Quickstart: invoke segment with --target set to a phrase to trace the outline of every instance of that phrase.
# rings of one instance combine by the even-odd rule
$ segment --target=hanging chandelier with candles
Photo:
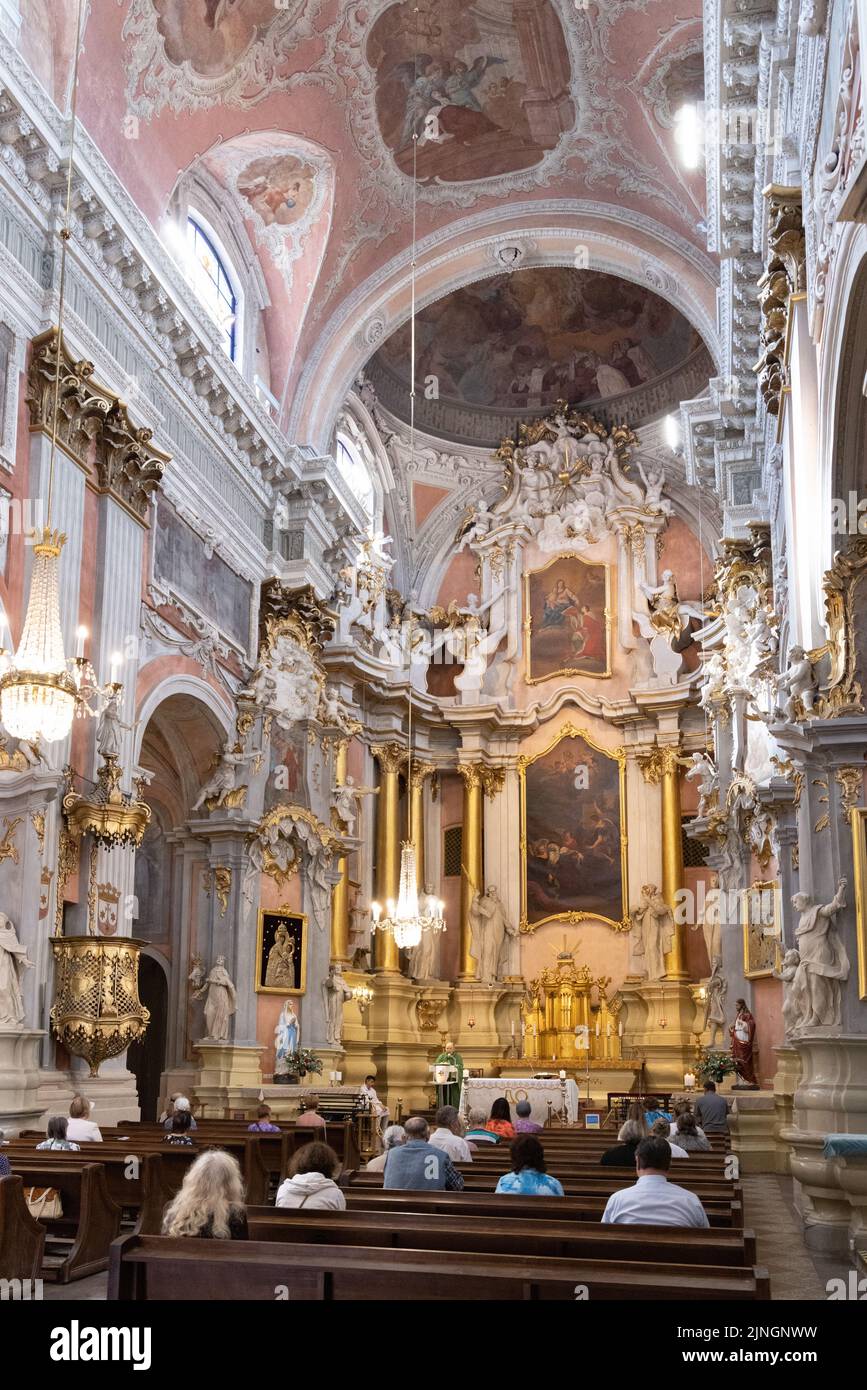
[[[83,4],[79,1],[70,116],[70,146],[67,176],[65,221],[59,235],[61,240],[53,411],[45,525],[33,537],[33,564],[27,609],[20,641],[14,654],[0,649],[0,721],[11,735],[32,744],[56,742],[68,737],[75,714],[95,714],[87,702],[96,694],[102,694],[89,663],[84,661],[79,630],[79,650],[75,658],[66,659],[61,624],[59,593],[59,560],[66,536],[51,526],[63,354],[63,327],[65,300],[67,248],[70,238],[72,186],[77,118],[78,69],[81,46]]]

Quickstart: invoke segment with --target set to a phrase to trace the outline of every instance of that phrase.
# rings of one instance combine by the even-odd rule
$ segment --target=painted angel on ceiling
[[[437,116],[438,138],[455,138],[461,143],[467,143],[481,135],[501,128],[485,114],[475,91],[491,66],[505,64],[506,59],[490,55],[480,55],[470,64],[458,59],[451,63],[425,53],[410,61],[397,64],[388,75],[402,83],[406,91],[406,102],[399,146],[401,150],[411,145],[414,136],[422,136],[426,129],[427,119],[432,113]]]

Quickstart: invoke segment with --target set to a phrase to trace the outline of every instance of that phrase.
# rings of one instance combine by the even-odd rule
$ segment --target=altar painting
[[[525,574],[525,623],[528,683],[536,683],[553,678],[580,674],[595,676],[610,676],[610,617],[609,568],[606,564],[588,562],[575,555],[557,556],[543,567]]]
[[[522,930],[531,931],[546,921],[597,918],[621,929],[628,923],[625,816],[625,758],[621,750],[609,752],[593,744],[584,732],[568,727],[551,747],[534,757],[520,759],[522,826]]]
[[[307,915],[286,909],[271,912],[263,910],[259,912],[255,974],[255,989],[257,993],[288,995],[302,995],[306,987]]]

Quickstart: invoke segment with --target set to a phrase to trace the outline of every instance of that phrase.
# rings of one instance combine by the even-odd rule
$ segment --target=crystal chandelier
[[[0,688],[0,720],[10,734],[31,743],[50,743],[67,737],[82,696],[81,685],[82,667],[77,661],[67,663],[62,636],[59,599],[59,559],[66,536],[50,527],[60,398],[67,245],[69,241],[75,141],[78,76],[83,5],[79,2],[71,102],[69,163],[67,177],[65,225],[60,233],[61,243],[53,414],[45,527],[34,536],[34,559],[27,610],[20,641],[14,656],[4,651]]]
[[[376,902],[370,904],[374,930],[385,930],[392,934],[398,947],[410,949],[418,945],[424,932],[441,932],[445,930],[444,905],[439,899],[427,899],[426,910],[422,912],[418,893],[415,845],[410,840],[402,842],[398,902],[389,899],[386,904],[386,916],[382,917],[382,906]]]

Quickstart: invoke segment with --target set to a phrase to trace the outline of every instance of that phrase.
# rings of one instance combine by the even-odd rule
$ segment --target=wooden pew
[[[495,1195],[492,1191],[480,1192],[465,1191],[456,1193],[437,1191],[421,1192],[386,1190],[379,1186],[368,1185],[344,1187],[344,1194],[348,1208],[398,1213],[411,1211],[438,1212],[449,1215],[457,1209],[468,1214],[484,1215],[502,1213],[504,1201],[508,1203],[508,1211],[516,1217],[564,1219],[600,1223],[607,1200],[607,1194],[591,1197],[567,1196],[563,1198],[528,1197]],[[742,1228],[744,1223],[743,1200],[715,1200],[703,1203],[711,1228]]]
[[[104,1270],[108,1264],[109,1247],[120,1231],[121,1209],[109,1196],[103,1165],[83,1161],[77,1154],[52,1154],[36,1154],[33,1160],[10,1159],[25,1187],[55,1188],[60,1194],[63,1211],[61,1218],[38,1221],[46,1236],[40,1276],[47,1282],[66,1283]],[[77,1164],[53,1161],[58,1157],[79,1159]]]
[[[761,1268],[681,1266],[660,1263],[463,1253],[457,1262],[452,1252],[305,1245],[301,1243],[208,1241],[132,1235],[115,1241],[111,1251],[109,1298],[124,1301],[274,1301],[284,1289],[291,1300],[416,1301],[487,1299],[523,1301],[549,1299],[575,1301],[576,1286],[585,1286],[590,1300],[604,1300],[749,1301],[769,1298],[768,1272]]]
[[[40,1277],[46,1236],[45,1228],[31,1216],[23,1195],[24,1182],[19,1174],[0,1177],[0,1280],[28,1280],[32,1282]]]
[[[379,1212],[375,1210],[319,1211],[249,1207],[247,1213],[251,1239],[312,1244],[381,1246],[404,1249],[430,1249],[560,1257],[627,1260],[750,1267],[756,1262],[756,1244],[754,1232],[724,1228],[714,1231],[646,1226],[591,1226],[568,1220],[513,1217],[508,1214],[508,1198],[502,1198],[500,1210],[485,1216],[466,1215],[458,1206],[453,1213]]]
[[[614,1192],[633,1185],[635,1181],[634,1170],[592,1168],[583,1172],[576,1172],[561,1179],[565,1194],[570,1196],[608,1197]],[[686,1180],[681,1184],[703,1201],[742,1201],[742,1188],[731,1181],[714,1181],[697,1177],[691,1180]],[[496,1186],[496,1175],[472,1171],[472,1165],[463,1165],[458,1167],[464,1180],[464,1190],[474,1192],[493,1192]],[[383,1173],[355,1170],[341,1175],[340,1182],[341,1187],[359,1186],[377,1188],[383,1185]]]

